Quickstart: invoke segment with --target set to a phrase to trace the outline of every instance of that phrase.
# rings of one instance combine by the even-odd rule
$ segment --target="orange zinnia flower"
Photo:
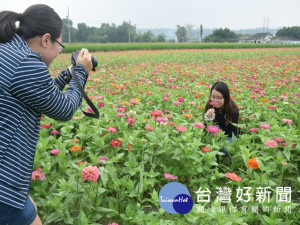
[[[184,114],[183,116],[188,119],[191,119],[192,117],[192,115],[188,114]]]
[[[258,169],[259,167],[258,162],[257,164],[256,158],[251,158],[253,159],[248,159],[248,166],[249,168]]]
[[[78,145],[76,145],[68,149],[71,150],[69,151],[75,152],[83,150],[82,149],[82,147]]]

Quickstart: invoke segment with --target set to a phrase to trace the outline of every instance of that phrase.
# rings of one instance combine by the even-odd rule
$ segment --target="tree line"
[[[165,34],[160,34],[156,36],[150,31],[142,33],[137,33],[136,27],[125,21],[121,25],[117,26],[114,24],[102,23],[100,28],[87,26],[85,23],[78,23],[77,29],[73,27],[73,22],[67,19],[63,19],[63,31],[62,36],[63,42],[80,42],[111,43],[134,42],[166,42]]]
[[[166,38],[164,34],[154,35],[150,30],[143,33],[137,32],[136,26],[129,23],[125,21],[120,25],[118,26],[114,24],[102,23],[100,28],[87,26],[85,23],[80,23],[77,25],[77,29],[73,27],[73,22],[67,19],[63,19],[63,42],[81,42],[104,43],[113,43],[136,42],[167,42]],[[203,32],[203,27],[201,24],[199,34],[200,38],[200,42],[212,42],[221,43],[228,42],[230,43],[237,42],[239,38],[239,35],[227,28],[223,28],[215,29],[212,34],[208,35],[204,38],[202,38]],[[194,42],[195,40],[194,36],[195,32],[192,25],[181,26],[177,25],[177,29],[175,33],[176,34],[177,42],[181,43],[188,42]],[[293,26],[291,27],[285,27],[277,31],[276,36],[284,36],[300,40],[300,26]],[[173,42],[176,40],[168,40]]]

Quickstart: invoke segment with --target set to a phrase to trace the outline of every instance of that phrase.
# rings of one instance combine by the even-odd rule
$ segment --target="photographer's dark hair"
[[[215,90],[221,93],[224,99],[224,107],[226,114],[226,119],[225,123],[227,127],[230,121],[232,121],[232,110],[234,109],[238,110],[238,108],[234,101],[230,98],[230,92],[228,87],[227,84],[221,81],[217,81],[219,82],[215,82],[211,88],[210,93],[210,97],[213,90]],[[207,112],[207,110],[213,107],[210,103],[211,100],[209,99],[207,103],[205,108],[205,112]]]
[[[4,11],[0,12],[0,42],[3,43],[10,41],[16,33],[22,37],[25,40],[48,33],[51,35],[52,40],[59,38],[62,32],[62,28],[63,24],[58,14],[50,7],[46,5],[42,4],[37,4],[31,6],[25,10],[22,14],[10,11]],[[19,28],[15,26],[16,20],[20,22]]]

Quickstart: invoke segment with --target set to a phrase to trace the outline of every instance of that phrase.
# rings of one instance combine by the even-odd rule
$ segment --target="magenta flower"
[[[213,134],[214,135],[215,135],[220,132],[220,128],[218,126],[214,126],[210,125],[207,127],[207,131]]]
[[[119,225],[119,224],[114,222],[110,224],[107,225]]]
[[[50,152],[51,155],[55,155],[59,154],[60,150],[59,152],[59,149],[52,149]]]
[[[170,180],[174,180],[178,178],[177,176],[173,176],[172,174],[164,173],[165,178]]]
[[[101,165],[103,165],[103,162],[106,162],[108,159],[108,157],[104,156],[100,157],[98,158],[100,159],[98,159]]]
[[[45,174],[46,173],[41,172],[41,168],[37,168],[36,170],[32,172],[31,179],[34,180],[42,180],[46,179]]]
[[[89,180],[95,182],[99,179],[100,173],[99,169],[97,168],[99,167],[93,166],[90,166],[83,168],[81,172],[82,176],[82,179],[85,180]]]
[[[127,115],[124,113],[117,113],[116,115],[119,117],[125,117]]]
[[[104,102],[98,102],[97,105],[101,108],[105,106]]]
[[[89,113],[93,113],[93,111],[91,107],[88,107],[87,112]]]
[[[114,127],[108,127],[107,130],[108,131],[112,133],[114,133],[118,130]]]
[[[165,122],[169,120],[166,118],[161,117],[157,117],[156,120],[158,122]]]
[[[56,130],[53,130],[51,131],[50,132],[51,135],[56,135],[60,133],[60,132]]]
[[[122,145],[122,141],[118,139],[114,139],[116,140],[112,140],[110,144],[111,147],[121,147]]]
[[[184,100],[184,98],[182,97],[178,97],[177,100],[179,102],[183,102]]]
[[[203,123],[195,122],[197,123],[195,123],[192,125],[193,127],[203,129],[205,127]]]

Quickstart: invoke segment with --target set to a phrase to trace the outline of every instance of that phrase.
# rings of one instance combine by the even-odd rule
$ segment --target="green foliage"
[[[300,45],[290,44],[291,45],[285,44],[260,44],[260,45],[249,43],[108,43],[104,44],[80,43],[74,44],[65,44],[66,47],[64,51],[65,53],[69,53],[85,48],[89,49],[89,51],[94,52],[105,51],[103,52],[116,51],[141,50],[158,50],[179,49],[245,49],[268,48],[291,48],[300,47]]]
[[[214,42],[218,43],[229,42],[237,42],[237,36],[234,32],[227,28],[221,29],[223,28],[219,28],[219,29],[214,30],[212,34],[207,36],[202,40],[205,42]]]
[[[276,34],[276,36],[284,36],[294,38],[298,40],[300,40],[300,26],[293,26],[291,27],[285,27],[281,29],[278,30]]]
[[[40,124],[51,124],[52,128],[41,129],[36,151],[34,169],[39,168],[46,174],[46,180],[33,180],[30,192],[38,206],[38,212],[44,224],[58,225],[63,224],[108,224],[115,222],[122,224],[181,224],[193,225],[204,224],[297,224],[300,219],[299,208],[299,191],[300,187],[299,164],[299,130],[300,120],[298,112],[299,106],[299,48],[283,49],[231,50],[200,50],[144,51],[112,52],[94,52],[99,62],[99,69],[90,75],[85,90],[94,103],[103,102],[104,106],[99,108],[100,116],[99,120],[84,117],[78,109],[73,119],[63,123],[44,116]],[[203,129],[192,126],[196,122],[204,123],[203,109],[209,94],[209,85],[220,79],[228,83],[235,101],[240,107],[240,136],[231,144],[225,142],[225,135],[221,132],[214,136]],[[170,173],[189,189],[194,202],[193,210],[186,215],[175,215],[167,213],[159,206],[158,194],[162,187],[170,181],[164,177],[163,173]],[[277,187],[292,187],[292,203],[281,202],[277,204],[273,195],[269,202],[260,203],[256,201],[254,190],[259,187],[270,187],[274,194]],[[100,170],[100,177],[97,182],[83,181],[81,172],[84,167],[94,165]],[[50,68],[53,75],[57,75],[60,71],[69,65],[70,54],[61,54],[53,63]],[[217,200],[216,187],[229,186],[232,190],[232,203],[222,203]],[[235,190],[239,187],[252,187],[252,198],[247,202],[237,202]],[[211,202],[202,204],[196,202],[199,187],[211,189]],[[155,109],[162,110],[164,119],[168,117],[168,122],[158,122],[149,114]],[[269,148],[264,144],[275,137],[282,138],[286,144],[278,143],[278,148]],[[219,150],[225,145],[231,156],[231,162],[223,161],[223,154]],[[236,173],[243,180],[238,182],[224,177],[227,172]],[[248,168],[248,159],[257,158],[258,169]],[[115,139],[121,139],[122,147],[111,147],[110,142]],[[121,107],[126,107],[126,117],[120,117],[116,115]],[[130,126],[126,120],[129,115],[135,117],[136,123]],[[77,144],[83,148],[75,153],[69,149]],[[59,155],[50,155],[50,149],[60,149]],[[259,128],[262,122],[270,124],[270,129]],[[180,132],[175,128],[179,125],[186,126],[186,131]],[[108,132],[107,128],[113,126],[118,130],[114,133]],[[179,105],[173,104],[179,97],[185,98]],[[260,130],[253,134],[249,129],[257,126]],[[50,130],[58,130],[60,134],[50,135]],[[282,212],[274,212],[273,207],[281,207]],[[284,118],[292,120],[292,124],[282,122]],[[290,207],[292,213],[284,212],[286,206]],[[146,125],[151,125],[154,130],[145,130]],[[270,212],[262,211],[263,207],[269,207]],[[107,157],[107,161],[98,161],[103,156]],[[210,148],[208,152],[202,151],[203,147]],[[241,207],[248,207],[246,212],[241,211]],[[162,100],[169,93],[168,101]],[[252,212],[257,206],[258,212]],[[83,108],[87,107],[83,101]]]

